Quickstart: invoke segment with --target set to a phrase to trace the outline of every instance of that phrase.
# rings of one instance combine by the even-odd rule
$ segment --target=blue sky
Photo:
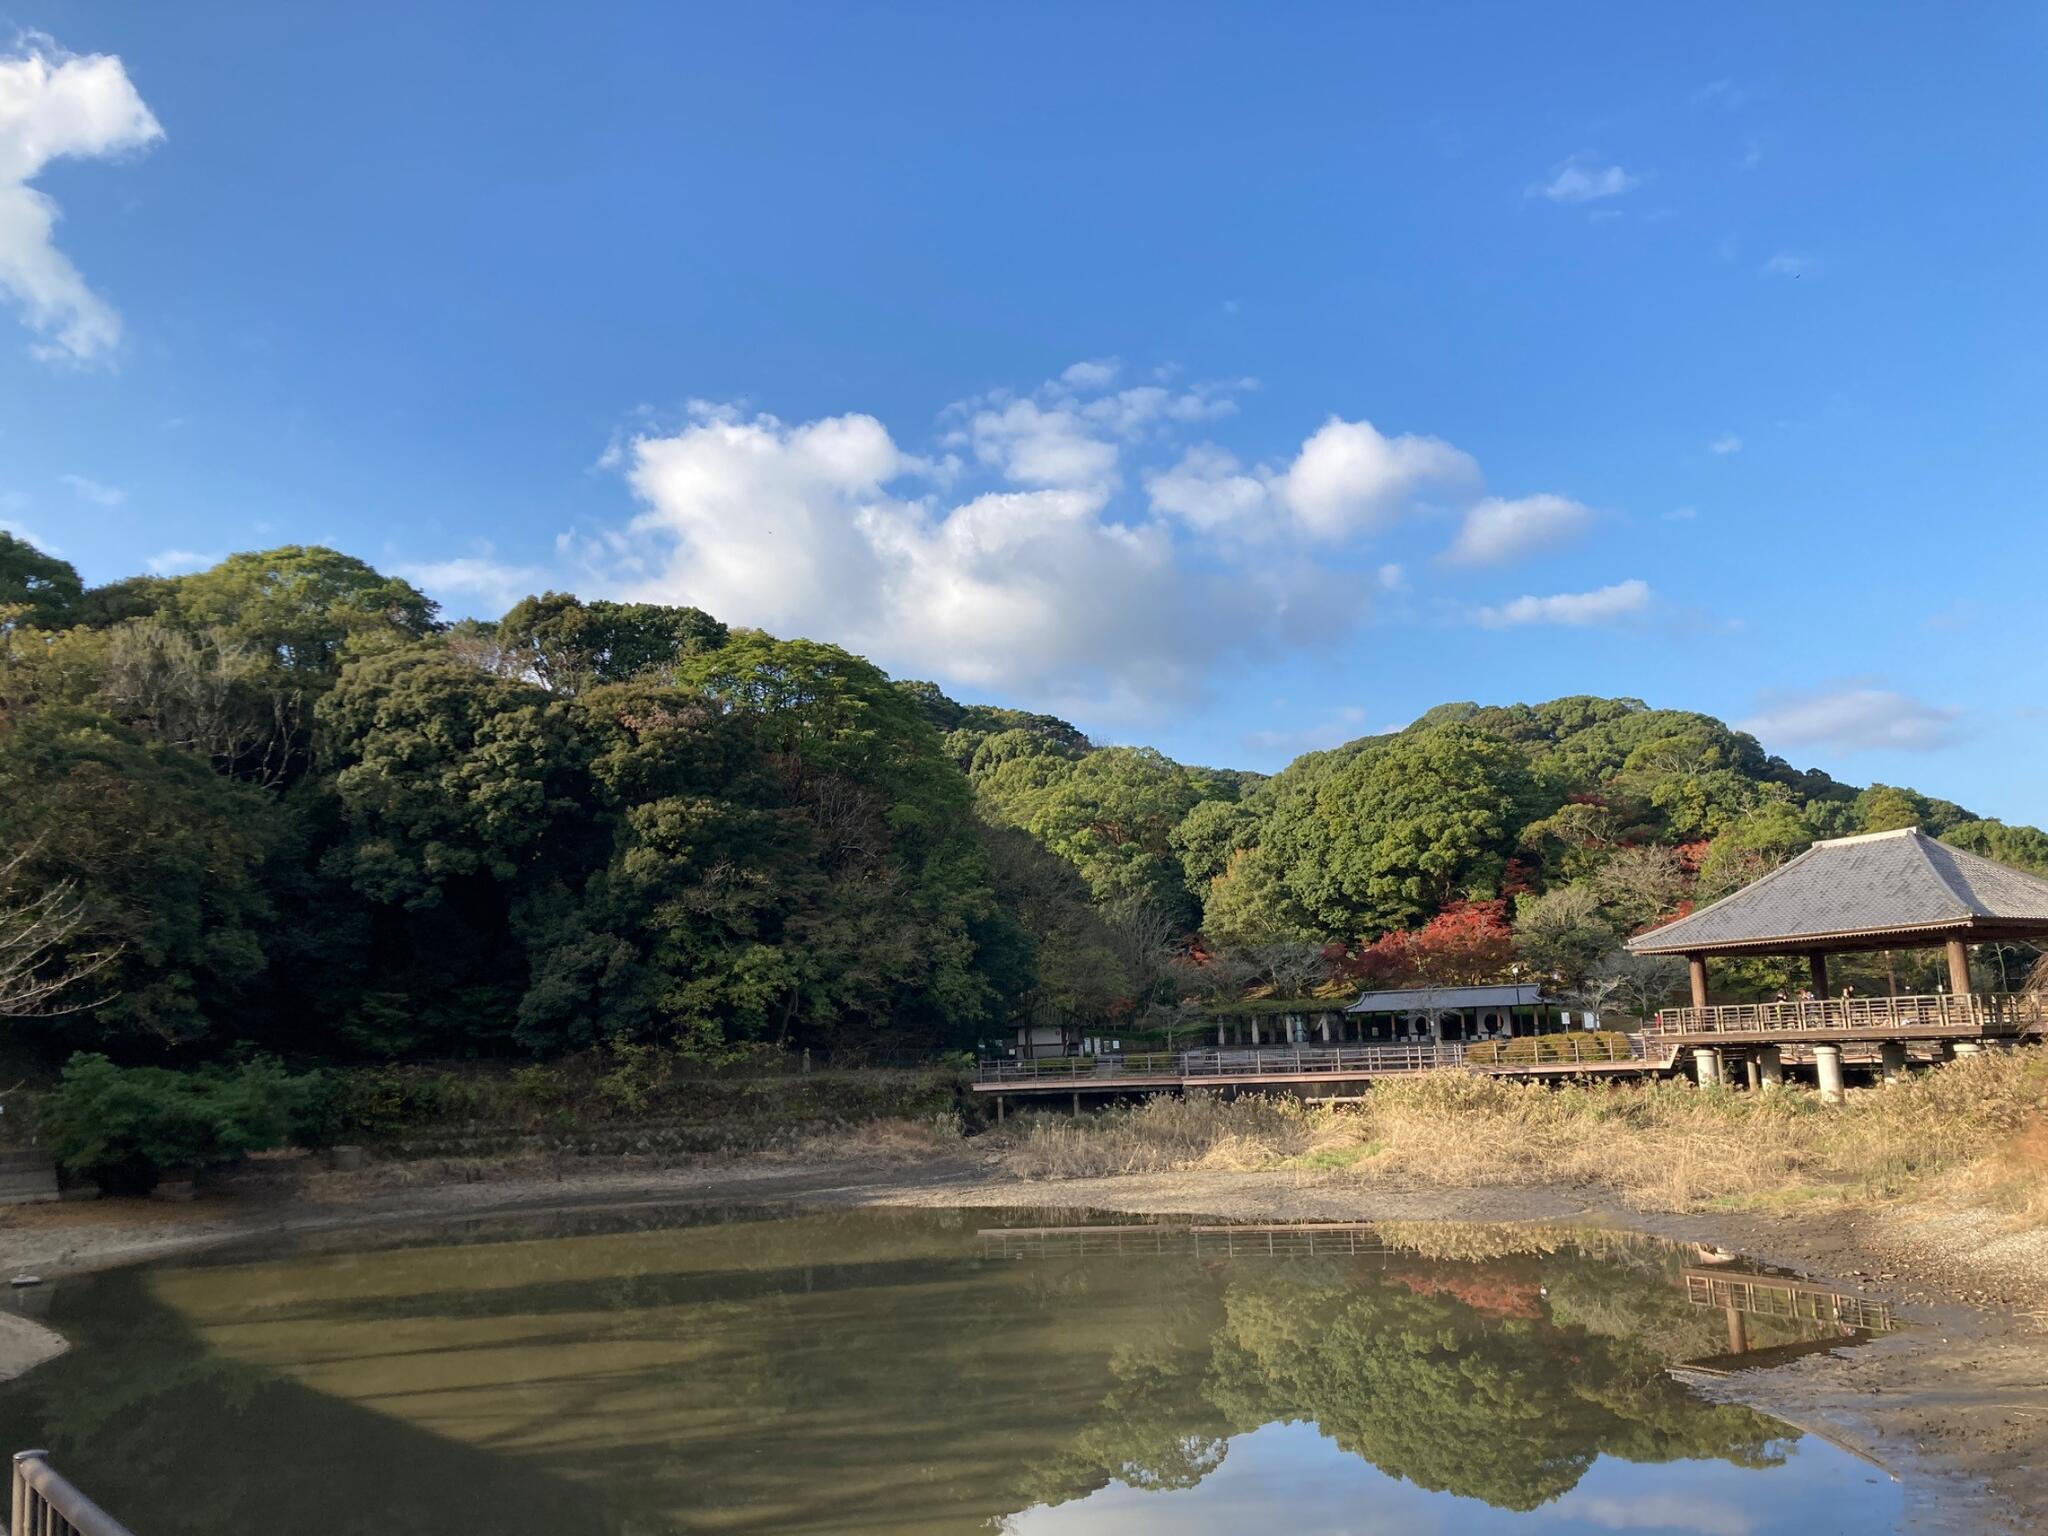
[[[1450,700],[1623,693],[1748,723],[1772,750],[1856,781],[1908,782],[2004,818],[2048,823],[2048,708],[2032,657],[2048,451],[2043,285],[2048,25],[2038,7],[1466,7],[613,5],[579,16],[524,6],[0,4],[0,517],[101,579],[281,542],[327,542],[414,577],[456,613],[490,613],[530,586],[700,602],[729,620],[839,641],[964,696],[1064,711],[1104,739],[1151,742],[1184,759],[1264,768]]]
[[[1298,1536],[1469,1536],[1541,1530],[1552,1536],[1595,1536],[1604,1532],[1661,1533],[1667,1536],[1818,1536],[1897,1529],[1902,1503],[1900,1488],[1880,1470],[1812,1436],[1794,1436],[1784,1463],[1756,1470],[1714,1460],[1635,1464],[1610,1456],[1597,1457],[1573,1488],[1528,1513],[1494,1508],[1475,1498],[1430,1492],[1343,1450],[1314,1423],[1272,1423],[1230,1439],[1222,1464],[1190,1489],[1144,1490],[1116,1481],[1086,1497],[1056,1506],[1035,1506],[1002,1522],[1003,1536],[1216,1536],[1276,1527]]]

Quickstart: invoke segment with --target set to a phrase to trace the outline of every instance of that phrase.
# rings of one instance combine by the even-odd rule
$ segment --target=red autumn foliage
[[[1497,980],[1507,974],[1514,957],[1512,932],[1505,918],[1505,900],[1453,902],[1416,930],[1394,930],[1356,952],[1342,966],[1346,979],[1388,988],[1477,984]]]
[[[1506,1275],[1492,1270],[1456,1271],[1389,1269],[1387,1278],[1418,1296],[1447,1295],[1484,1314],[1502,1318],[1537,1319],[1543,1315],[1540,1281]]]
[[[1682,868],[1688,876],[1697,876],[1711,846],[1709,839],[1676,845],[1674,851]]]

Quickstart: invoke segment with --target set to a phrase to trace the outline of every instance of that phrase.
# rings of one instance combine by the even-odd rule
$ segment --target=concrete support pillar
[[[1777,1045],[1758,1047],[1755,1058],[1760,1078],[1760,1087],[1766,1091],[1781,1088],[1783,1080],[1781,1052]]]
[[[1327,1014],[1322,1017],[1320,1026],[1322,1043],[1327,1044],[1331,1043],[1331,1024]]]
[[[1687,957],[1692,1003],[1693,1008],[1703,1009],[1708,1006],[1707,972],[1704,955],[1692,954]]]
[[[1829,1103],[1843,1103],[1844,1092],[1840,1046],[1831,1044],[1813,1046],[1819,1092],[1823,1101]]]
[[[1746,1085],[1750,1091],[1758,1091],[1761,1087],[1761,1069],[1757,1054],[1753,1051],[1744,1051],[1743,1056]]]
[[[1879,1044],[1881,1070],[1884,1082],[1889,1085],[1904,1081],[1907,1073],[1907,1050],[1904,1042],[1886,1041]]]
[[[1077,1117],[1081,1114],[1081,1096],[1077,1090],[1072,1096],[1072,1107],[1074,1115]]]
[[[1722,1080],[1721,1063],[1719,1053],[1711,1048],[1695,1048],[1693,1054],[1696,1082],[1702,1088],[1720,1084]]]
[[[1005,1116],[1005,1101],[1002,1095],[996,1093],[995,1097],[996,1120],[999,1125],[1003,1123]]]
[[[1957,997],[1968,997],[1971,992],[1967,945],[1960,939],[1950,939],[1946,945],[1950,992]]]
[[[1732,1355],[1742,1355],[1748,1353],[1748,1339],[1745,1314],[1738,1308],[1732,1305],[1724,1308],[1728,1351]]]
[[[1981,1053],[1982,1047],[1979,1042],[1971,1041],[1955,1041],[1953,1047],[1954,1057],[1958,1060],[1975,1057]]]

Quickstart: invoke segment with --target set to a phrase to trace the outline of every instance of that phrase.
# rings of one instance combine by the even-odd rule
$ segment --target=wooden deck
[[[2022,994],[1938,994],[1896,997],[1842,998],[1665,1009],[1643,1030],[1645,1040],[1678,1045],[1719,1045],[1861,1041],[2010,1039],[2048,1028],[2048,999]]]
[[[1557,1059],[1521,1062],[1474,1060],[1463,1043],[1191,1050],[1143,1055],[1054,1058],[1030,1061],[989,1061],[980,1065],[973,1091],[983,1094],[1067,1094],[1142,1093],[1245,1086],[1338,1086],[1449,1068],[1504,1077],[1628,1076],[1669,1071],[1677,1048],[1662,1041],[1646,1047],[1632,1043],[1626,1054],[1619,1054],[1603,1039],[1567,1034],[1540,1037]]]

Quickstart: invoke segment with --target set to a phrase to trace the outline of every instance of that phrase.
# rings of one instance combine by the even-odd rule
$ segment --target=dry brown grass
[[[1088,1117],[1024,1116],[1005,1137],[1004,1166],[1031,1179],[1208,1169],[1295,1169],[1325,1178],[1460,1186],[1559,1183],[1596,1184],[1645,1209],[1685,1210],[1714,1205],[1766,1206],[1809,1200],[1882,1200],[1926,1188],[1933,1179],[2033,1222],[2048,1222],[2048,1052],[1989,1053],[1891,1086],[1853,1091],[1846,1105],[1831,1108],[1797,1087],[1766,1095],[1697,1089],[1677,1082],[1548,1087],[1456,1072],[1379,1083],[1355,1108],[1249,1096],[1231,1103],[1203,1094]]]
[[[963,1128],[958,1113],[948,1111],[914,1118],[906,1117],[883,1117],[801,1139],[791,1146],[788,1155],[799,1161],[833,1161],[849,1159],[888,1165],[921,1163],[944,1153],[959,1151]]]
[[[2048,1227],[2048,1119],[2033,1119],[2007,1141],[1969,1163],[1954,1182],[1958,1191],[1974,1202],[2017,1217],[2022,1225]]]

